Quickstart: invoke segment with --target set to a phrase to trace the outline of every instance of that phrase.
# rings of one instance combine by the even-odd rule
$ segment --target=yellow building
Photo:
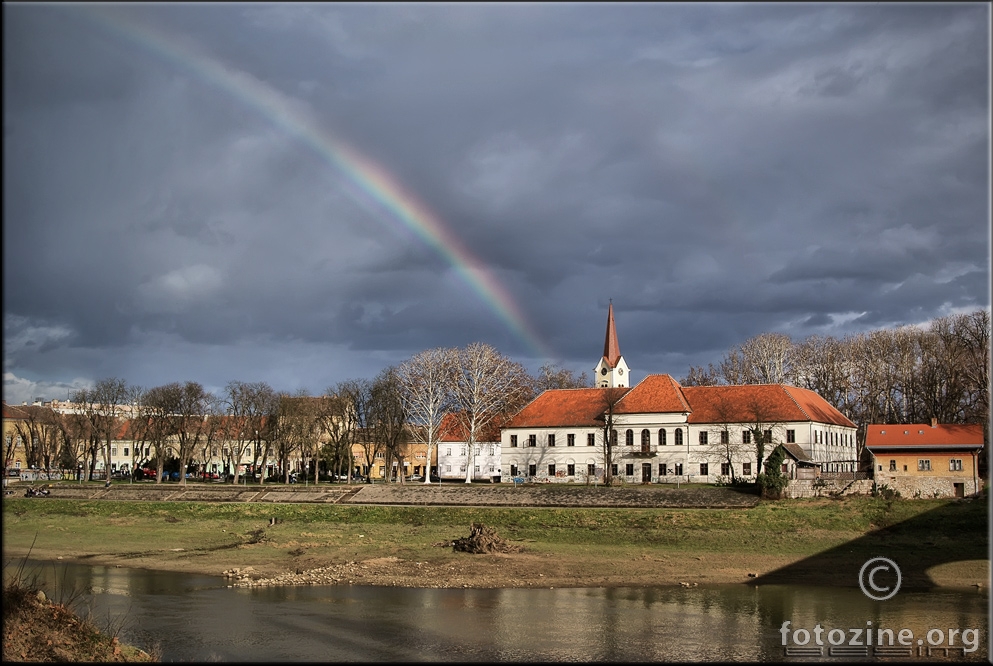
[[[931,424],[874,424],[867,426],[866,449],[872,454],[874,479],[877,485],[884,484],[900,492],[903,497],[962,497],[974,495],[979,491],[978,456],[984,445],[982,425],[939,424],[933,419]]]

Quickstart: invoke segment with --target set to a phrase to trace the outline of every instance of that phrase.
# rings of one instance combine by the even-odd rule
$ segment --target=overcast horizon
[[[72,4],[4,3],[3,397],[9,404],[67,398],[70,391],[112,376],[146,388],[192,380],[217,393],[230,381],[265,381],[279,391],[319,393],[345,379],[368,378],[424,349],[487,342],[535,372],[545,361],[590,375],[602,351],[608,303],[612,298],[620,347],[636,382],[651,372],[683,377],[690,367],[717,363],[730,348],[764,332],[835,337],[926,322],[990,305],[990,4],[929,4]]]

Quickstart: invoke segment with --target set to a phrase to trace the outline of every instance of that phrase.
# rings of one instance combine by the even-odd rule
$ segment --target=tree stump
[[[455,540],[452,545],[455,552],[464,552],[472,554],[480,554],[498,552],[506,553],[517,552],[521,549],[506,542],[496,534],[496,530],[474,522],[470,527],[470,533],[469,537],[460,538]]]

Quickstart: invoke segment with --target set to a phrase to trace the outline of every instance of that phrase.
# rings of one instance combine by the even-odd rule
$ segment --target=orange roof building
[[[703,482],[752,477],[760,471],[759,446],[763,447],[763,461],[779,443],[794,445],[825,471],[854,471],[857,467],[856,425],[815,392],[783,384],[728,386],[682,386],[669,374],[651,374],[633,387],[628,387],[629,371],[620,353],[612,303],[609,307],[603,355],[596,367],[597,388],[546,390],[505,424],[501,435],[502,477],[530,476],[551,481],[589,482],[603,477],[608,464],[612,475],[629,482],[670,482],[678,478]],[[612,440],[611,460],[605,460],[604,437]]]
[[[871,424],[866,427],[866,448],[872,456],[873,472],[876,483],[883,483],[907,497],[963,497],[977,493],[979,489],[977,458],[984,445],[983,426],[976,424],[939,424],[934,420],[929,424]]]

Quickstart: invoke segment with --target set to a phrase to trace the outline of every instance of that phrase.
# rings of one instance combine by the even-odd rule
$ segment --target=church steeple
[[[626,363],[620,353],[611,300],[609,305],[603,355],[600,361],[594,370],[597,386],[607,388],[628,387],[628,369]]]
[[[612,305],[612,300],[609,305],[603,357],[611,368],[615,367],[621,356],[615,327]]]

